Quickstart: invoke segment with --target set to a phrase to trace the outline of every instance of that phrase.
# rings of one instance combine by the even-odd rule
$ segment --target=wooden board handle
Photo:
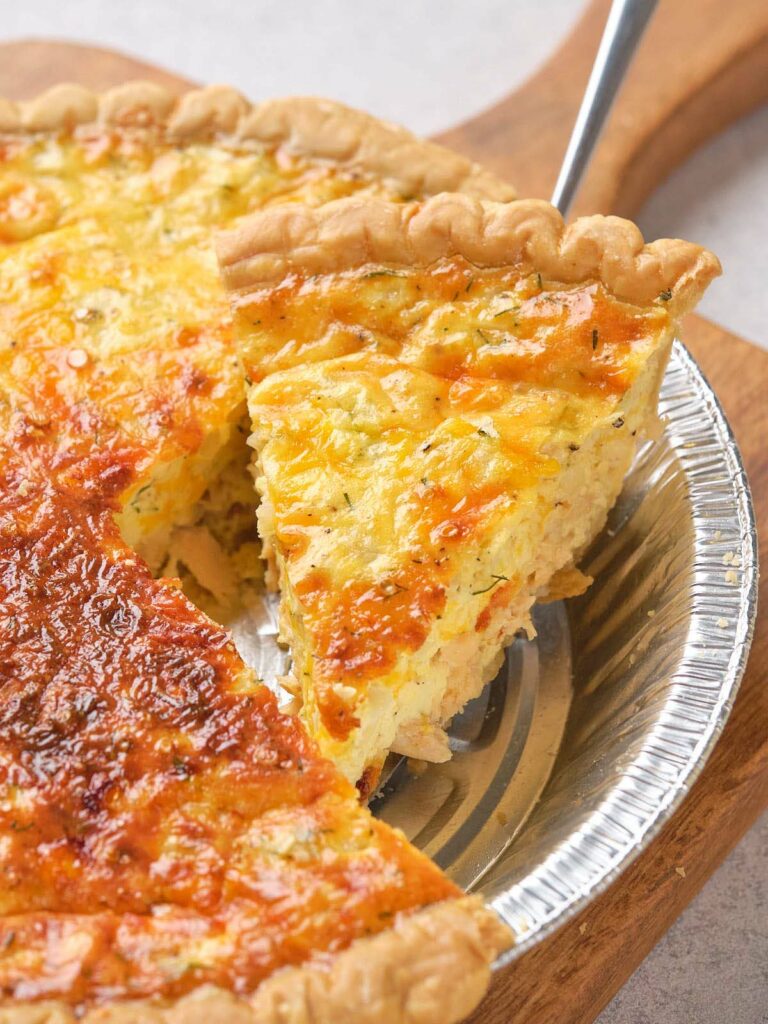
[[[574,213],[613,212],[631,217],[651,191],[702,142],[768,98],[768,3],[764,0],[661,0],[621,90],[574,207]],[[513,182],[522,196],[550,197],[610,6],[609,0],[593,0],[567,40],[524,86],[479,116],[442,134],[436,140],[473,157]]]

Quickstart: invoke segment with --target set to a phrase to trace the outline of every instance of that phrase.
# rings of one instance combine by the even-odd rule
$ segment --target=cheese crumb
[[[738,582],[738,578],[736,573],[733,569],[729,569],[725,574],[725,579],[727,583],[734,585]]]
[[[682,866],[677,866],[675,869],[676,873],[682,878],[686,878],[686,872],[684,867]]]
[[[66,358],[67,363],[71,368],[76,369],[82,368],[87,364],[89,359],[88,354],[84,349],[76,348],[69,351]]]
[[[94,318],[95,311],[87,307],[79,307],[74,311],[73,316],[74,319],[79,322],[87,322]]]
[[[340,683],[333,683],[331,688],[336,696],[344,703],[350,705],[354,704],[357,693],[354,687]]]
[[[727,628],[728,624],[727,618],[719,617],[716,624],[721,629]]]
[[[583,923],[579,925],[579,931],[581,935],[587,934],[586,933],[588,929],[588,924],[587,922],[583,922]]]

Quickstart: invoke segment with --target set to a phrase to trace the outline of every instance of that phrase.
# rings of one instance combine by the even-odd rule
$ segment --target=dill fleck
[[[672,289],[665,289],[658,296],[659,300],[664,302],[669,301],[672,297]]]
[[[471,591],[472,596],[477,596],[488,592],[497,586],[501,581],[509,581],[509,578],[503,575],[492,574],[491,577],[492,582],[488,586],[477,591]]]
[[[592,329],[592,347],[593,351],[597,349],[598,344],[599,340],[599,336],[598,329]]]
[[[349,508],[352,509],[353,507],[353,503],[352,503],[348,493],[345,491],[343,494],[345,500]]]
[[[469,292],[474,283],[474,277],[470,277],[469,281],[464,290],[465,294]]]
[[[520,308],[518,304],[517,306],[511,306],[501,310],[495,314],[494,314],[493,318],[495,319],[504,315],[511,312],[517,312]]]
[[[618,417],[612,424],[614,428],[621,428],[625,422],[623,417]]]
[[[382,584],[382,590],[386,599],[394,596],[398,593],[404,593],[408,591],[408,588],[401,585],[395,581],[388,581]]]
[[[134,507],[144,493],[151,488],[152,484],[150,483],[144,485],[137,491],[132,500],[131,503]]]
[[[485,344],[490,345],[494,343],[485,332],[479,328],[476,328],[477,332]]]

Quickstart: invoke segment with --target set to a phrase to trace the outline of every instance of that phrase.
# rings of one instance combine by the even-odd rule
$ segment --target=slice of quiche
[[[491,203],[444,194],[422,204],[348,199],[318,208],[279,208],[256,216],[220,241],[220,258],[233,300],[249,388],[262,538],[279,571],[283,636],[291,648],[302,719],[323,750],[368,794],[389,750],[433,761],[450,757],[444,725],[498,670],[503,645],[521,628],[531,635],[530,609],[538,596],[583,590],[588,582],[572,566],[604,523],[640,440],[654,433],[659,386],[678,323],[720,268],[714,256],[693,244],[667,240],[645,246],[636,227],[616,218],[590,217],[565,228],[557,211],[544,202]]]

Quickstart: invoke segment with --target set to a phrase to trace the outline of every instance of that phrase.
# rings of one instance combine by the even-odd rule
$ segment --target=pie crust
[[[215,84],[177,96],[156,83],[135,81],[98,94],[76,84],[59,84],[32,100],[16,104],[0,98],[0,134],[68,131],[89,124],[164,131],[168,137],[181,141],[222,136],[233,142],[249,142],[284,146],[293,153],[330,161],[339,166],[367,172],[394,186],[407,197],[455,190],[474,196],[504,201],[516,198],[514,189],[474,162],[432,142],[422,141],[405,129],[334,101],[305,97],[268,100],[253,106],[234,88]]]
[[[358,940],[326,965],[306,965],[275,972],[247,1000],[215,986],[204,986],[171,1003],[132,1001],[100,1005],[78,1018],[65,1003],[51,1001],[0,1007],[0,1024],[152,1024],[208,1024],[212,1021],[234,1024],[455,1024],[465,1018],[480,1001],[490,982],[490,962],[510,944],[508,928],[474,896],[432,906],[395,923],[394,927],[371,938]]]
[[[475,265],[489,267],[517,264],[560,284],[599,281],[617,298],[638,305],[649,305],[663,295],[673,318],[692,308],[721,268],[716,256],[702,247],[682,240],[662,239],[646,244],[634,223],[614,216],[587,216],[566,226],[560,213],[545,200],[520,200],[502,203],[443,193],[423,202],[399,205],[377,200],[344,199],[330,202],[319,208],[279,207],[248,217],[238,229],[220,234],[217,249],[227,287],[241,295],[279,280],[293,269],[311,273],[339,272],[366,264],[427,265],[443,257],[462,256]]]

